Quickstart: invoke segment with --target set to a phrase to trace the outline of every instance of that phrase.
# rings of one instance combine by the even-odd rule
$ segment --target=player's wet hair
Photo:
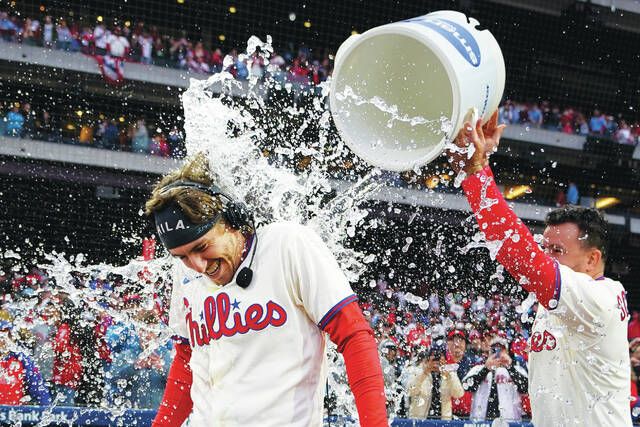
[[[180,169],[172,172],[167,175],[154,187],[152,195],[145,205],[145,213],[150,216],[170,204],[177,204],[193,224],[202,224],[219,214],[223,207],[222,201],[218,198],[192,187],[177,187],[167,191],[162,191],[165,187],[179,180],[189,181],[209,186],[213,183],[207,157],[204,153],[198,153]]]
[[[589,208],[578,206],[568,205],[552,211],[547,214],[545,221],[546,226],[565,224],[563,223],[572,223],[576,225],[580,231],[582,237],[581,242],[588,247],[600,249],[603,261],[608,257],[608,225],[602,213],[598,210],[594,208]]]

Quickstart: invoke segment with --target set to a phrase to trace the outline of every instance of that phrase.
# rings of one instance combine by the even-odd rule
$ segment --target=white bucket
[[[428,163],[440,155],[446,143],[456,136],[468,111],[473,108],[485,122],[498,106],[504,89],[505,75],[504,59],[498,43],[488,30],[477,30],[478,21],[456,11],[439,11],[419,17],[370,29],[362,34],[349,37],[340,47],[336,55],[330,93],[331,111],[336,125],[345,143],[359,156],[372,165],[392,171],[403,171]]]

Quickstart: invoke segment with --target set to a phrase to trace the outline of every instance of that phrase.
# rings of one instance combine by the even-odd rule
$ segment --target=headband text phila
[[[167,221],[160,223],[156,223],[156,227],[159,237],[166,233],[177,230],[190,228],[189,225],[185,226],[183,219],[178,219],[177,222],[172,225]]]

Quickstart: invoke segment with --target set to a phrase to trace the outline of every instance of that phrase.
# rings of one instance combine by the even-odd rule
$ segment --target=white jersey
[[[630,362],[627,339],[627,325],[629,317],[626,306],[626,293],[621,283],[607,278],[596,280],[583,273],[578,273],[565,266],[559,265],[555,300],[558,306],[547,311],[540,303],[532,331],[529,358],[529,391],[534,425],[538,427],[557,426],[631,426],[630,407]]]
[[[345,305],[357,299],[333,256],[317,234],[307,227],[289,223],[277,223],[259,229],[249,254],[238,269],[248,266],[254,250],[255,257],[251,266],[254,278],[245,290],[233,281],[220,288],[207,279],[176,262],[169,323],[170,328],[193,348],[190,364],[193,372],[191,426],[322,426],[326,372],[325,335],[322,330],[329,320]]]

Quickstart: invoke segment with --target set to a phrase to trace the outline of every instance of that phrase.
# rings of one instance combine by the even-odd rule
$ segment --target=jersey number
[[[617,297],[618,306],[621,311],[620,316],[620,320],[623,321],[629,317],[628,307],[627,306],[626,293],[627,292],[623,291]]]

